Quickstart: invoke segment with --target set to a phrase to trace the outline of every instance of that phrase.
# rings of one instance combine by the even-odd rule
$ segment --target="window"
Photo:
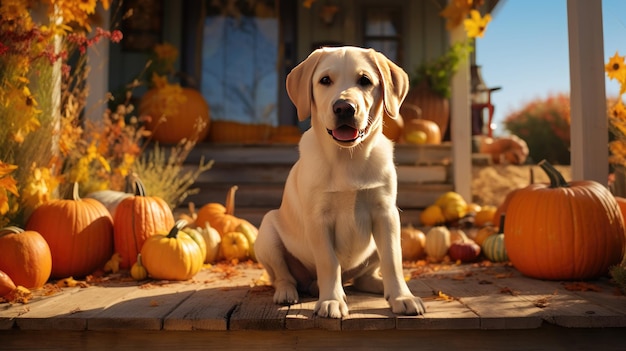
[[[262,123],[274,125],[278,124],[278,69],[279,35],[278,0],[269,0],[254,2],[238,0],[236,1],[206,1],[206,14],[203,25],[201,63],[201,91],[211,107],[211,115],[213,120],[229,120],[257,124]]]
[[[385,54],[386,56],[397,64],[399,64],[402,56],[402,46],[401,39],[402,35],[401,10],[398,8],[388,8],[370,7],[365,10],[364,33],[364,46],[373,48]]]

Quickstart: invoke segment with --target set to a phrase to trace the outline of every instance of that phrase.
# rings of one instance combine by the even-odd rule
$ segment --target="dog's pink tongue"
[[[344,125],[333,130],[332,132],[332,136],[336,139],[342,141],[350,141],[356,139],[358,135],[358,130],[354,128],[347,126]]]

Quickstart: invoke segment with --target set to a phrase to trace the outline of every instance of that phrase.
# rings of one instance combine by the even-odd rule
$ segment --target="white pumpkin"
[[[119,191],[109,190],[102,190],[100,191],[96,191],[88,194],[84,197],[94,199],[105,205],[111,214],[114,219],[115,213],[117,207],[121,201],[128,197],[133,196],[133,194]]]

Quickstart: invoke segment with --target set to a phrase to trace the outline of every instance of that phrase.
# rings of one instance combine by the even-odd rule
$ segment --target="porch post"
[[[572,180],[593,180],[603,184],[607,184],[608,178],[608,129],[607,108],[605,86],[602,14],[602,0],[567,0],[570,64],[570,74],[571,136],[571,154]]]
[[[469,57],[459,64],[459,69],[452,79],[451,114],[451,131],[453,170],[453,179],[455,190],[458,193],[468,202],[472,201],[471,187],[472,177],[472,151],[470,103],[470,62]],[[458,26],[450,32],[450,43],[453,44],[457,42],[467,40],[466,33],[463,26]]]
[[[100,40],[98,43],[87,49],[87,62],[90,67],[90,71],[88,75],[86,85],[88,92],[85,106],[86,110],[85,117],[94,121],[101,121],[107,106],[108,101],[105,100],[109,92],[109,78],[110,40]],[[110,28],[110,11],[104,10],[102,6],[99,5],[95,8],[102,21],[100,26],[105,29]]]

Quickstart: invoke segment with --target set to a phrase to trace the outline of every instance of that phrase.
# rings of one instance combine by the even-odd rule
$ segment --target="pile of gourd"
[[[446,193],[421,213],[420,219],[426,233],[410,226],[402,229],[403,259],[412,260],[425,257],[432,262],[440,262],[447,257],[454,261],[470,262],[482,255],[494,262],[510,261],[513,266],[523,274],[534,278],[556,280],[589,279],[608,274],[610,267],[623,261],[626,248],[626,236],[623,211],[626,211],[626,199],[614,196],[605,186],[593,181],[577,181],[567,182],[559,172],[545,160],[537,165],[549,176],[550,182],[534,184],[511,191],[499,207],[467,204],[460,195],[453,192]],[[464,228],[469,229],[470,235],[463,233]]]
[[[25,228],[9,227],[0,229],[0,298],[19,287],[34,289],[40,288],[51,278],[83,277],[98,270],[113,271],[129,269],[132,277],[139,280],[148,278],[174,280],[186,280],[198,273],[205,263],[212,263],[221,259],[234,260],[255,259],[253,248],[258,229],[245,219],[234,216],[234,195],[237,187],[230,188],[225,206],[217,203],[209,203],[200,208],[198,213],[175,221],[172,210],[162,198],[154,196],[147,196],[141,181],[136,179],[134,194],[105,190],[80,199],[78,185],[74,183],[73,192],[69,198],[49,201],[36,208],[28,218]]]

